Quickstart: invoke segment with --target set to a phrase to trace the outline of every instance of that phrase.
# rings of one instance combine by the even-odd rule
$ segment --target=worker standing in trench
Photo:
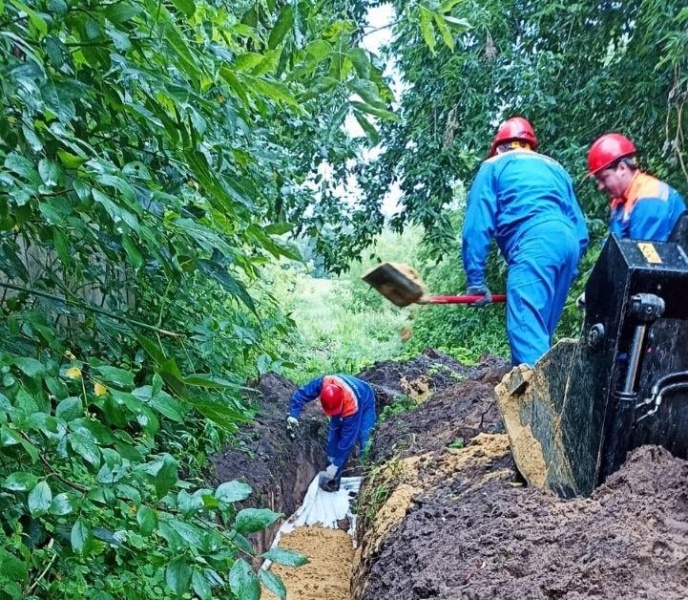
[[[462,236],[462,257],[467,280],[467,294],[485,296],[475,306],[485,306],[491,302],[491,294],[485,283],[485,268],[492,238],[496,241],[508,265],[507,288],[507,334],[513,364],[533,365],[550,348],[554,332],[564,307],[568,292],[588,243],[588,235],[584,217],[575,195],[571,178],[565,169],[553,159],[536,152],[538,142],[531,124],[525,118],[515,117],[505,121],[499,128],[492,144],[488,159],[483,162],[470,189]]]
[[[338,491],[344,464],[358,441],[360,454],[365,451],[376,422],[375,395],[371,386],[365,382],[352,376],[338,374],[318,377],[296,390],[291,398],[287,427],[291,433],[298,425],[298,420],[305,403],[319,398],[324,414],[330,417],[327,446],[328,466],[319,475],[319,486],[326,491]]]

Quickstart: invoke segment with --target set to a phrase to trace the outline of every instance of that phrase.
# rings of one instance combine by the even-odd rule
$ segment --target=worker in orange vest
[[[361,453],[366,450],[371,434],[376,422],[375,395],[371,386],[364,381],[349,375],[336,374],[318,377],[296,390],[291,397],[289,415],[287,419],[287,428],[292,432],[298,425],[298,419],[305,403],[319,399],[324,413],[330,418],[327,446],[328,467],[319,474],[319,486],[326,491],[336,491],[339,487],[339,482],[347,459],[357,442]]]
[[[597,139],[591,146],[588,153],[588,174],[596,179],[599,190],[607,194],[611,202],[610,232],[618,237],[648,241],[666,241],[671,233],[680,216],[686,209],[685,202],[679,193],[667,184],[640,170],[637,161],[637,151],[633,142],[624,135],[617,133],[608,133]]]

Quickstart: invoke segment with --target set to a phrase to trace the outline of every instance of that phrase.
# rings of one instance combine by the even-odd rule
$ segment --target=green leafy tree
[[[274,257],[298,258],[298,252],[283,238],[294,222],[303,227],[306,207],[337,184],[332,179],[315,190],[309,183],[321,160],[337,165],[356,150],[339,127],[346,114],[386,116],[381,99],[390,95],[368,53],[356,47],[357,24],[346,2],[154,0],[15,0],[0,3],[0,301],[4,318],[0,324],[0,505],[0,589],[6,598],[169,598],[181,596],[259,598],[261,582],[283,599],[286,591],[277,577],[251,569],[254,553],[245,536],[272,524],[280,515],[264,509],[238,509],[251,490],[239,481],[208,489],[200,475],[206,456],[252,415],[242,396],[242,382],[270,366],[277,339],[292,327],[262,279],[261,266]],[[266,557],[292,566],[304,562],[300,555],[276,552]]]

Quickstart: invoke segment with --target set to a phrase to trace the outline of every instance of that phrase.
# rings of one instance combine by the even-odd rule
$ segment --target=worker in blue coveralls
[[[611,202],[610,233],[622,238],[646,241],[667,241],[680,216],[687,209],[684,200],[677,191],[665,183],[639,169],[636,156],[637,151],[633,142],[625,136],[617,133],[608,133],[597,139],[591,146],[588,153],[588,174],[595,177],[599,191],[606,193]]]
[[[359,452],[363,453],[366,449],[376,421],[375,396],[373,389],[368,383],[352,376],[337,374],[318,377],[296,390],[291,397],[289,415],[287,419],[287,428],[292,432],[298,425],[298,420],[305,403],[319,398],[324,413],[330,418],[327,445],[328,467],[318,475],[320,488],[330,491],[338,490],[342,472],[347,459],[358,441]]]
[[[564,168],[554,160],[536,152],[538,142],[531,124],[525,118],[515,117],[507,120],[500,126],[492,144],[488,159],[483,162],[469,192],[462,238],[462,254],[468,289],[467,294],[485,296],[476,304],[483,307],[491,302],[491,294],[485,283],[485,268],[492,238],[496,239],[497,244],[508,265],[506,320],[507,333],[513,364],[534,365],[550,347],[555,329],[564,307],[568,292],[588,243],[588,236],[585,220],[575,195],[571,178]]]

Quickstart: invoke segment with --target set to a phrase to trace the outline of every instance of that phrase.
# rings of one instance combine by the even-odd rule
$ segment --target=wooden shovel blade
[[[382,263],[364,274],[361,278],[398,307],[404,307],[417,302],[425,293],[424,284],[418,273],[411,267],[402,263]]]

